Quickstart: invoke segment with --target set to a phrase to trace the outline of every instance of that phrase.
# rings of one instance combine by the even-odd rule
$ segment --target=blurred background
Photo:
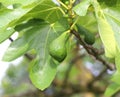
[[[50,86],[46,90],[42,91],[39,90],[33,86],[29,78],[29,64],[31,60],[30,56],[31,57],[35,56],[34,55],[31,51],[28,56],[23,56],[19,58],[14,61],[8,63],[6,62],[2,62],[2,57],[4,53],[8,46],[9,46],[10,42],[9,40],[6,40],[4,43],[0,44],[0,91],[0,97],[104,97],[103,95],[106,88],[110,82],[110,80],[109,80],[111,76],[114,72],[107,69],[106,68],[102,63],[98,61],[92,56],[88,55],[84,48],[80,45],[73,45],[74,47],[74,49],[69,53],[67,58],[59,65],[57,74],[54,80]],[[112,97],[120,97],[120,93],[119,92]],[[17,33],[16,33],[11,37],[14,39],[16,39],[17,35]],[[98,41],[97,44],[102,42],[98,42],[101,40],[96,40]],[[93,45],[97,47],[97,45],[95,44]],[[76,44],[76,40],[75,38],[75,42]]]

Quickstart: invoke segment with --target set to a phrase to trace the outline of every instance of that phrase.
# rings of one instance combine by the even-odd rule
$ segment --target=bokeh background
[[[93,57],[87,54],[87,53],[84,48],[80,45],[74,46],[74,49],[69,53],[67,58],[58,66],[58,71],[56,76],[54,80],[50,86],[46,90],[42,91],[39,90],[33,86],[29,78],[29,65],[31,60],[26,56],[23,56],[19,58],[14,61],[10,62],[4,62],[2,61],[2,57],[4,53],[8,46],[9,46],[10,42],[9,40],[6,40],[4,43],[0,44],[0,97],[104,97],[104,92],[107,86],[111,83],[109,79],[115,71],[111,71],[106,69],[106,68],[102,63],[98,61]],[[11,37],[16,40],[17,34],[18,36],[17,32]],[[120,97],[119,91],[118,93],[113,96],[114,97]],[[35,55],[31,51],[29,55],[31,56],[31,57]],[[75,42],[76,44],[76,40],[75,38]]]

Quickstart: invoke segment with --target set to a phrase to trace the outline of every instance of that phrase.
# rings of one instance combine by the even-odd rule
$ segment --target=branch
[[[75,35],[77,37],[81,44],[85,49],[88,53],[89,54],[93,56],[95,57],[93,58],[95,58],[101,62],[104,64],[102,65],[105,65],[108,69],[113,70],[115,70],[115,66],[112,64],[110,64],[103,59],[103,58],[99,56],[101,52],[102,54],[103,52],[102,50],[102,52],[96,48],[93,47],[85,43],[80,36],[79,33],[74,30],[72,30],[71,33]]]

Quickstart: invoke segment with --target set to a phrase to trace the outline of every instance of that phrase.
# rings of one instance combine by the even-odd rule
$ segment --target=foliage
[[[30,68],[29,72],[32,83],[38,88],[42,90],[46,89],[51,83],[55,77],[57,70],[58,64],[60,64],[58,59],[53,57],[49,54],[49,47],[51,42],[60,37],[60,35],[67,32],[70,33],[68,41],[64,43],[67,49],[67,55],[69,56],[70,51],[74,48],[73,44],[76,45],[74,42],[75,39],[73,35],[79,40],[80,45],[82,45],[89,54],[93,56],[107,66],[107,68],[113,70],[114,68],[102,59],[98,51],[93,47],[98,47],[102,45],[96,41],[100,38],[104,46],[105,52],[105,56],[115,61],[117,71],[113,75],[111,80],[112,82],[110,86],[106,89],[105,96],[111,96],[120,89],[120,83],[119,79],[120,71],[120,60],[119,62],[120,56],[120,33],[119,35],[120,29],[120,0],[110,0],[110,2],[107,0],[82,0],[80,3],[79,0],[57,0],[53,2],[52,0],[15,0],[0,0],[0,43],[1,43],[10,37],[14,33],[17,31],[19,33],[19,37],[14,41],[11,44],[8,48],[3,57],[3,61],[11,61],[27,53],[28,51],[35,50],[36,56],[30,63]],[[97,37],[93,45],[89,45],[88,39],[83,40],[82,34],[77,31],[79,31],[76,26],[76,24],[84,27],[88,30],[85,31],[94,31],[89,33],[83,33],[87,36],[95,35],[99,33],[100,37]],[[9,8],[10,5],[14,8]],[[95,30],[92,29],[94,25]],[[53,45],[59,45],[58,43]],[[58,55],[58,53],[55,54]]]

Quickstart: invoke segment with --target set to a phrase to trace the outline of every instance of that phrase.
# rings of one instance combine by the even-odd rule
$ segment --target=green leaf
[[[119,89],[120,91],[120,52],[119,54],[120,50],[120,16],[119,18],[120,12],[120,6],[117,6],[117,2],[115,7],[115,5],[111,7],[106,6],[108,5],[104,6],[103,11],[107,20],[107,21],[110,25],[111,26],[113,31],[114,31],[115,41],[116,39],[116,45],[118,46],[116,46],[118,50],[117,49],[117,53],[115,57],[115,62],[117,71],[116,71],[114,75],[113,75],[111,80],[113,81],[111,82],[115,82],[111,85],[110,85],[106,91],[107,96],[108,95],[112,95],[118,91]],[[109,87],[112,86],[114,87]],[[111,90],[113,91],[110,91]]]
[[[118,50],[117,56],[116,54],[115,61],[116,67],[118,72],[120,72],[120,52]],[[120,82],[119,81],[119,83],[120,83]]]
[[[1,10],[5,8],[6,8],[0,1],[0,10]]]
[[[108,86],[105,92],[105,96],[109,96],[108,97],[113,95],[114,94],[118,91],[120,90],[120,53],[118,52],[115,58],[115,62],[117,70],[115,73],[115,75],[114,73],[111,79],[111,80],[113,83]]]
[[[77,14],[80,16],[85,16],[87,12],[88,8],[89,7],[91,3],[90,4],[90,0],[83,0],[83,1],[76,5],[73,9],[76,13]]]
[[[30,5],[38,0],[0,0],[1,3],[7,7],[7,6],[15,4],[21,4],[22,6],[26,6]]]
[[[19,32],[25,29],[25,30],[32,27],[41,25],[43,23],[44,24],[45,23],[44,20],[34,18],[27,21],[27,22],[16,25],[14,29]]]
[[[22,38],[18,38],[18,39],[11,43],[11,44],[5,53],[2,60],[5,61],[11,61],[19,57],[27,52],[29,48],[29,44],[25,41],[26,40]]]
[[[0,0],[1,3],[5,5],[11,5],[17,3],[25,3],[25,1],[27,1],[28,3],[29,0]]]
[[[113,7],[108,7],[104,9],[104,13],[107,19],[107,20],[110,24],[111,25],[114,32],[115,39],[117,44],[117,46],[120,52],[120,16],[119,18],[120,12],[120,6],[115,6]]]
[[[110,96],[111,96],[116,93],[116,92],[120,90],[120,72],[118,71],[116,71],[111,80],[112,82],[107,88],[105,92],[105,96],[109,97]]]
[[[0,43],[1,43],[12,35],[15,31],[13,28],[11,28],[7,30],[5,29],[0,29],[0,32],[4,32],[2,33],[0,33]]]
[[[41,69],[41,65],[42,65],[39,59],[37,60],[33,60],[35,61],[31,63],[35,64],[31,67],[30,74],[30,78],[33,84],[38,88],[42,90],[43,90],[48,87],[54,78],[56,74],[57,70],[57,64],[52,60],[50,56],[49,56],[43,65],[44,65]]]
[[[108,6],[119,6],[120,4],[120,0],[99,0],[97,1],[103,4],[106,4]]]
[[[60,18],[59,20],[54,23],[52,27],[54,28],[52,29],[56,32],[59,32],[63,31],[63,32],[71,28],[70,27],[70,26],[66,18]]]
[[[107,57],[112,57],[110,58],[115,57],[116,53],[116,42],[114,37],[114,33],[112,29],[105,19],[101,18],[98,18],[98,24],[100,36],[102,40],[105,47],[105,52]]]
[[[116,43],[114,35],[114,33],[111,26],[110,25],[107,21],[104,15],[103,11],[98,3],[98,2],[93,0],[92,4],[93,4],[95,11],[95,12],[97,19],[99,32],[100,36],[105,47],[105,53],[107,57],[114,58],[116,54],[116,49],[117,51],[116,47]]]
[[[58,5],[54,4],[52,0],[44,0],[44,2],[43,2],[30,11],[27,15],[26,13],[26,16],[22,18],[30,17],[28,18],[32,17],[31,18],[35,17],[33,18],[38,18],[43,19],[50,22],[51,23],[55,22],[56,21],[62,17],[63,16],[63,12],[62,14],[60,7]]]
[[[111,81],[116,83],[120,85],[120,72],[118,71],[116,71],[114,75],[113,73],[113,77],[112,75]]]
[[[120,85],[116,83],[112,83],[112,84],[108,86],[105,92],[105,97],[110,97],[115,93],[120,90]]]
[[[40,0],[36,0],[33,2],[28,4],[29,5],[30,4],[31,6],[21,8],[13,9],[4,9],[0,10],[0,36],[2,36],[4,32],[4,36],[3,40],[2,38],[0,42],[4,41],[6,39],[13,33],[15,32],[13,32],[8,34],[7,30],[6,32],[5,30],[8,28],[13,26],[13,28],[15,24],[16,26],[16,22],[22,17],[26,14],[36,6],[42,2],[44,0],[38,1]]]

